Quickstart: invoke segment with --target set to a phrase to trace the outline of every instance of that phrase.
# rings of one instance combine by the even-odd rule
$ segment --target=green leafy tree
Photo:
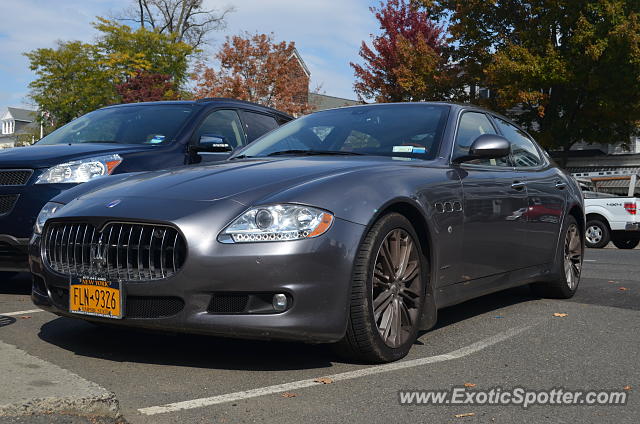
[[[50,121],[57,127],[62,125],[84,114],[103,106],[116,102],[117,98],[114,86],[111,80],[111,73],[102,63],[102,54],[95,45],[74,41],[70,42],[59,42],[57,48],[49,48],[37,49],[26,54],[30,62],[30,69],[36,73],[37,78],[29,85],[31,99],[37,104],[39,109],[48,112]]]
[[[48,122],[56,128],[88,112],[104,106],[123,101],[115,87],[130,81],[141,72],[166,76],[167,97],[174,97],[187,78],[188,62],[195,49],[186,43],[177,41],[169,34],[163,34],[143,28],[136,29],[100,18],[94,26],[100,33],[95,43],[91,44],[77,41],[59,42],[56,48],[43,48],[34,50],[25,54],[30,62],[30,69],[36,73],[36,79],[29,85],[31,99],[37,104],[39,109],[47,112]]]
[[[487,87],[492,94],[488,99],[479,99],[470,92],[470,100],[505,112],[536,135],[538,140],[548,148],[561,148],[566,152],[575,142],[606,143],[625,142],[637,129],[640,122],[640,0],[421,0],[431,13],[448,22],[450,54],[461,70],[459,85]]]
[[[98,38],[96,45],[101,54],[101,62],[111,71],[116,82],[120,83],[130,77],[135,76],[139,70],[170,76],[172,81],[179,86],[188,78],[188,59],[195,52],[195,48],[184,42],[176,40],[171,34],[161,33],[141,27],[135,30],[128,26],[98,17],[98,22],[93,25],[101,34]]]

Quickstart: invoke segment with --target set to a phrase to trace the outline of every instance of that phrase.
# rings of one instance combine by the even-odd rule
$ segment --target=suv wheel
[[[615,246],[620,249],[633,249],[638,246],[639,243],[640,245],[640,239],[618,239],[614,238],[612,241]]]

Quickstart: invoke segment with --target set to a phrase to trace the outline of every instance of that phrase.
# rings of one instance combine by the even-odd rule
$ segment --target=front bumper
[[[19,272],[29,271],[28,253],[29,249],[29,238],[17,238],[13,236],[4,234],[0,234],[0,271]]]
[[[40,236],[34,236],[30,250],[32,272],[34,276],[32,299],[36,305],[58,315],[125,326],[232,337],[264,339],[285,339],[312,342],[334,342],[343,337],[347,324],[352,268],[355,254],[365,228],[361,225],[336,219],[331,229],[320,237],[304,240],[280,242],[227,244],[205,241],[206,237],[189,237],[189,231],[185,231],[190,253],[183,268],[171,278],[148,282],[124,282],[125,305],[133,304],[126,299],[161,298],[179,298],[184,306],[172,316],[152,317],[138,317],[139,311],[128,310],[122,320],[105,319],[68,313],[68,300],[69,278],[53,272],[42,260],[39,247]],[[290,307],[284,312],[266,311],[262,308],[236,313],[222,313],[210,310],[214,296],[234,295],[239,296],[249,295],[256,299],[273,293],[286,293],[291,300]]]
[[[0,196],[16,196],[15,202],[7,212],[0,215],[0,271],[29,271],[28,254],[28,248],[29,240],[32,234],[36,217],[46,203],[63,191],[75,186],[75,184],[43,184],[37,185],[33,184],[42,170],[36,170],[29,180],[30,184],[19,186],[0,186]]]

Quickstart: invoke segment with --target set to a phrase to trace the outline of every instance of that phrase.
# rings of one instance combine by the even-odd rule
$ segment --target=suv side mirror
[[[495,134],[483,134],[474,140],[470,147],[468,155],[462,156],[454,159],[453,163],[460,163],[476,159],[495,159],[504,157],[510,154],[511,145],[509,141],[503,137]]]
[[[228,144],[226,138],[220,135],[214,134],[202,134],[199,139],[199,144],[196,146],[194,146],[198,152],[230,152],[233,150],[232,146]]]

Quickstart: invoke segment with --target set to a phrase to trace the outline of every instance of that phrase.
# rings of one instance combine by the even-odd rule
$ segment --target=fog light
[[[273,297],[272,304],[275,311],[281,312],[286,310],[288,305],[287,295],[283,294],[275,294]]]

